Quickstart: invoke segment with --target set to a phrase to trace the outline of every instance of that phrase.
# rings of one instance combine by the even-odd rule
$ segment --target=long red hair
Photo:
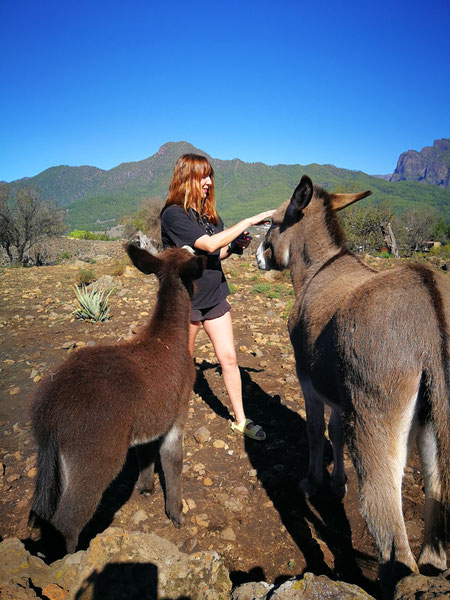
[[[180,157],[175,165],[173,175],[170,183],[168,196],[163,210],[167,207],[173,204],[183,206],[186,211],[191,208],[214,224],[218,224],[218,217],[215,205],[214,188],[214,172],[212,167],[206,157],[194,154],[185,154]],[[202,199],[201,179],[208,177],[212,178],[207,197]]]

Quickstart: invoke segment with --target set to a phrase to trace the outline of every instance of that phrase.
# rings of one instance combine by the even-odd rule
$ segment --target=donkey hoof
[[[137,489],[139,494],[146,496],[150,496],[154,491],[154,484],[149,485],[144,483],[138,483],[136,486]]]
[[[184,515],[181,514],[178,516],[169,515],[169,517],[173,524],[176,528],[180,528],[184,525],[185,521],[185,519]]]
[[[319,491],[319,486],[307,478],[303,478],[300,482],[298,486],[299,491],[301,492],[308,498],[315,496]]]

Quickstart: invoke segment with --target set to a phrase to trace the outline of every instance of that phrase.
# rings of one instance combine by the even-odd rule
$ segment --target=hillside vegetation
[[[314,183],[330,190],[347,191],[370,189],[373,193],[370,199],[362,202],[387,202],[394,213],[398,214],[413,206],[418,209],[431,209],[435,215],[449,221],[450,190],[420,183],[402,181],[394,183],[357,171],[348,170],[329,165],[279,165],[271,166],[261,163],[247,163],[238,159],[222,160],[212,158],[208,154],[186,142],[164,144],[156,154],[142,161],[125,163],[107,171],[87,166],[75,167],[63,166],[53,167],[32,178],[24,178],[11,183],[12,190],[25,186],[35,186],[41,190],[42,197],[57,200],[60,206],[66,209],[66,221],[71,228],[105,230],[117,223],[121,216],[133,214],[144,201],[161,200],[166,196],[174,164],[181,154],[191,152],[206,155],[214,165],[216,180],[216,198],[219,211],[226,224],[265,209],[275,207],[291,196],[293,190],[303,174],[309,175]]]

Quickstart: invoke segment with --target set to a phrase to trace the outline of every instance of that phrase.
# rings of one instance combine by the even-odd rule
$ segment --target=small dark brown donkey
[[[449,405],[450,383],[449,360],[450,278],[421,265],[410,265],[379,273],[367,267],[347,249],[335,211],[371,194],[330,194],[315,186],[305,175],[296,189],[290,202],[281,206],[273,216],[273,223],[257,251],[258,266],[262,269],[290,269],[295,293],[295,302],[289,318],[288,327],[296,359],[296,366],[306,405],[310,458],[308,476],[300,485],[306,494],[313,495],[323,486],[324,402],[332,409],[328,427],[334,455],[331,488],[338,497],[345,495],[346,481],[343,459],[344,440],[348,443],[358,477],[361,510],[379,550],[380,576],[387,582],[396,580],[404,573],[419,570],[410,549],[402,513],[401,486],[409,449],[418,444],[425,484],[425,530],[423,547],[418,562],[421,567],[446,568],[446,512],[449,506]]]
[[[155,273],[159,280],[158,298],[150,322],[133,340],[115,345],[85,347],[76,352],[41,384],[32,405],[32,427],[38,446],[38,472],[30,522],[47,522],[63,535],[68,553],[75,551],[80,532],[93,515],[105,490],[122,469],[129,447],[160,439],[160,456],[166,484],[166,513],[177,528],[183,524],[181,491],[182,449],[183,429],[187,415],[189,398],[193,387],[195,373],[188,347],[188,332],[193,281],[203,273],[204,257],[194,257],[187,249],[169,249],[157,256],[133,245],[127,245],[127,252],[135,266],[146,274]],[[140,492],[150,492],[153,487],[154,466],[157,450],[152,450],[152,456],[141,456],[141,463],[146,465],[139,478],[138,487]]]

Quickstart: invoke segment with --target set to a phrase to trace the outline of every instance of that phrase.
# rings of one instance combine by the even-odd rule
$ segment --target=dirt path
[[[197,379],[186,428],[183,486],[187,524],[180,531],[174,528],[164,514],[163,494],[159,479],[153,497],[140,497],[133,488],[138,472],[132,452],[125,468],[105,496],[97,516],[84,541],[110,524],[132,530],[153,531],[187,551],[214,549],[224,557],[235,583],[260,580],[274,582],[309,570],[360,585],[375,595],[377,565],[374,545],[359,514],[355,474],[348,458],[349,491],[342,504],[327,496],[310,502],[297,491],[298,481],[306,474],[308,455],[304,406],[295,374],[294,360],[286,330],[286,319],[293,296],[288,276],[262,274],[246,259],[236,258],[225,265],[235,293],[230,296],[240,366],[242,371],[246,412],[267,431],[267,442],[259,443],[239,437],[230,430],[227,398],[212,348],[203,332],[199,336],[196,349]],[[108,323],[91,324],[73,319],[71,313],[75,306],[72,284],[78,281],[79,265],[63,265],[26,269],[6,269],[0,272],[0,369],[1,373],[0,436],[0,536],[28,538],[27,517],[34,485],[36,449],[31,436],[27,412],[32,394],[42,376],[53,370],[72,350],[63,346],[119,341],[149,317],[157,285],[153,277],[146,277],[131,269],[115,280],[119,292],[110,298],[112,319]],[[413,552],[417,555],[422,537],[423,492],[416,458],[406,473],[403,498],[406,523]],[[113,263],[89,265],[98,275],[112,273]],[[209,431],[209,440],[200,444],[193,436],[202,425]],[[331,463],[331,450],[327,446],[326,463]]]

